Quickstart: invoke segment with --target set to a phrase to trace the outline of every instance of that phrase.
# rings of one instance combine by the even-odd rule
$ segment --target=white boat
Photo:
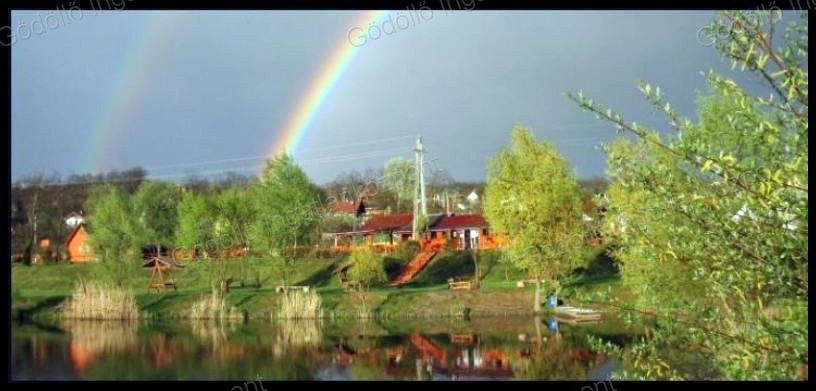
[[[557,316],[561,316],[568,319],[577,320],[599,320],[602,316],[601,312],[593,309],[589,309],[566,306],[555,307],[554,312]]]

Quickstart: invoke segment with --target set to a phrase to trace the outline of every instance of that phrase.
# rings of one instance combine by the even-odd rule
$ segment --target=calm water
[[[567,324],[555,318],[484,318],[469,320],[397,320],[329,322],[307,321],[228,323],[197,321],[123,323],[95,321],[67,322],[57,325],[30,323],[12,325],[12,380],[144,379],[217,380],[244,379],[338,380],[365,379],[443,380],[454,379],[607,379],[618,363],[604,355],[593,351],[588,346],[587,335],[594,335],[620,345],[628,344],[638,335],[634,330],[613,319],[593,324]]]

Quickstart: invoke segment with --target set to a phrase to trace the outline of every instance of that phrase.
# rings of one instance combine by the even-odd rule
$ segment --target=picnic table
[[[448,285],[450,290],[473,290],[473,282],[471,277],[457,277],[455,278],[448,278]]]

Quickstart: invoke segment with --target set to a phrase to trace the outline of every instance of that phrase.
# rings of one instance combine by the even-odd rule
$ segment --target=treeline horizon
[[[171,183],[188,191],[207,196],[234,188],[247,189],[258,180],[258,175],[245,175],[235,172],[226,172],[221,176],[208,178],[192,175],[177,181],[149,177],[146,168],[138,166],[123,170],[111,170],[105,173],[89,174],[72,174],[64,178],[57,172],[32,174],[12,183],[12,193],[10,209],[13,251],[20,252],[32,243],[34,231],[39,238],[44,236],[62,240],[72,231],[65,223],[64,219],[74,212],[86,212],[86,201],[95,187],[113,185],[123,190],[124,194],[133,195],[145,181]],[[331,202],[355,202],[359,196],[366,194],[367,203],[387,213],[401,213],[410,212],[412,208],[405,195],[400,196],[385,183],[384,168],[369,168],[363,171],[351,170],[340,172],[334,179],[318,186]],[[485,181],[458,181],[446,170],[437,169],[426,172],[426,194],[430,213],[446,212],[446,203],[440,198],[444,194],[448,199],[447,210],[456,213],[481,213],[480,207],[464,209],[458,208],[458,204],[467,204],[466,196],[475,190],[481,199],[484,194]],[[583,198],[605,191],[608,182],[603,178],[593,178],[578,181]]]

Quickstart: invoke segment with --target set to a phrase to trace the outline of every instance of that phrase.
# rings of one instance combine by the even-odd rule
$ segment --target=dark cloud
[[[346,169],[379,166],[392,155],[410,156],[413,140],[394,136],[423,134],[432,165],[449,170],[457,179],[483,179],[486,159],[507,143],[509,130],[518,122],[533,127],[539,136],[553,139],[581,176],[603,175],[605,164],[597,145],[616,136],[612,127],[581,111],[563,93],[581,90],[638,121],[660,123],[641,99],[635,84],[640,77],[660,86],[683,114],[693,115],[696,93],[705,88],[700,69],[727,69],[716,52],[700,43],[696,32],[714,17],[711,11],[619,12],[516,11],[464,12],[447,15],[438,10],[430,20],[366,43],[317,115],[297,157],[316,181],[324,182]],[[116,125],[125,136],[107,152],[116,157],[107,169],[140,165],[146,167],[264,155],[316,70],[325,62],[335,44],[346,36],[355,12],[192,12],[160,39],[164,48],[160,57],[141,56],[139,66],[151,66],[142,93],[127,122]],[[71,25],[17,42],[12,49],[12,176],[16,178],[38,170],[81,171],[94,119],[114,79],[121,76],[122,62],[143,32],[145,13],[126,12],[86,16]],[[159,174],[214,170],[256,164],[256,160],[154,171]],[[13,12],[12,26],[36,16],[33,12]]]

